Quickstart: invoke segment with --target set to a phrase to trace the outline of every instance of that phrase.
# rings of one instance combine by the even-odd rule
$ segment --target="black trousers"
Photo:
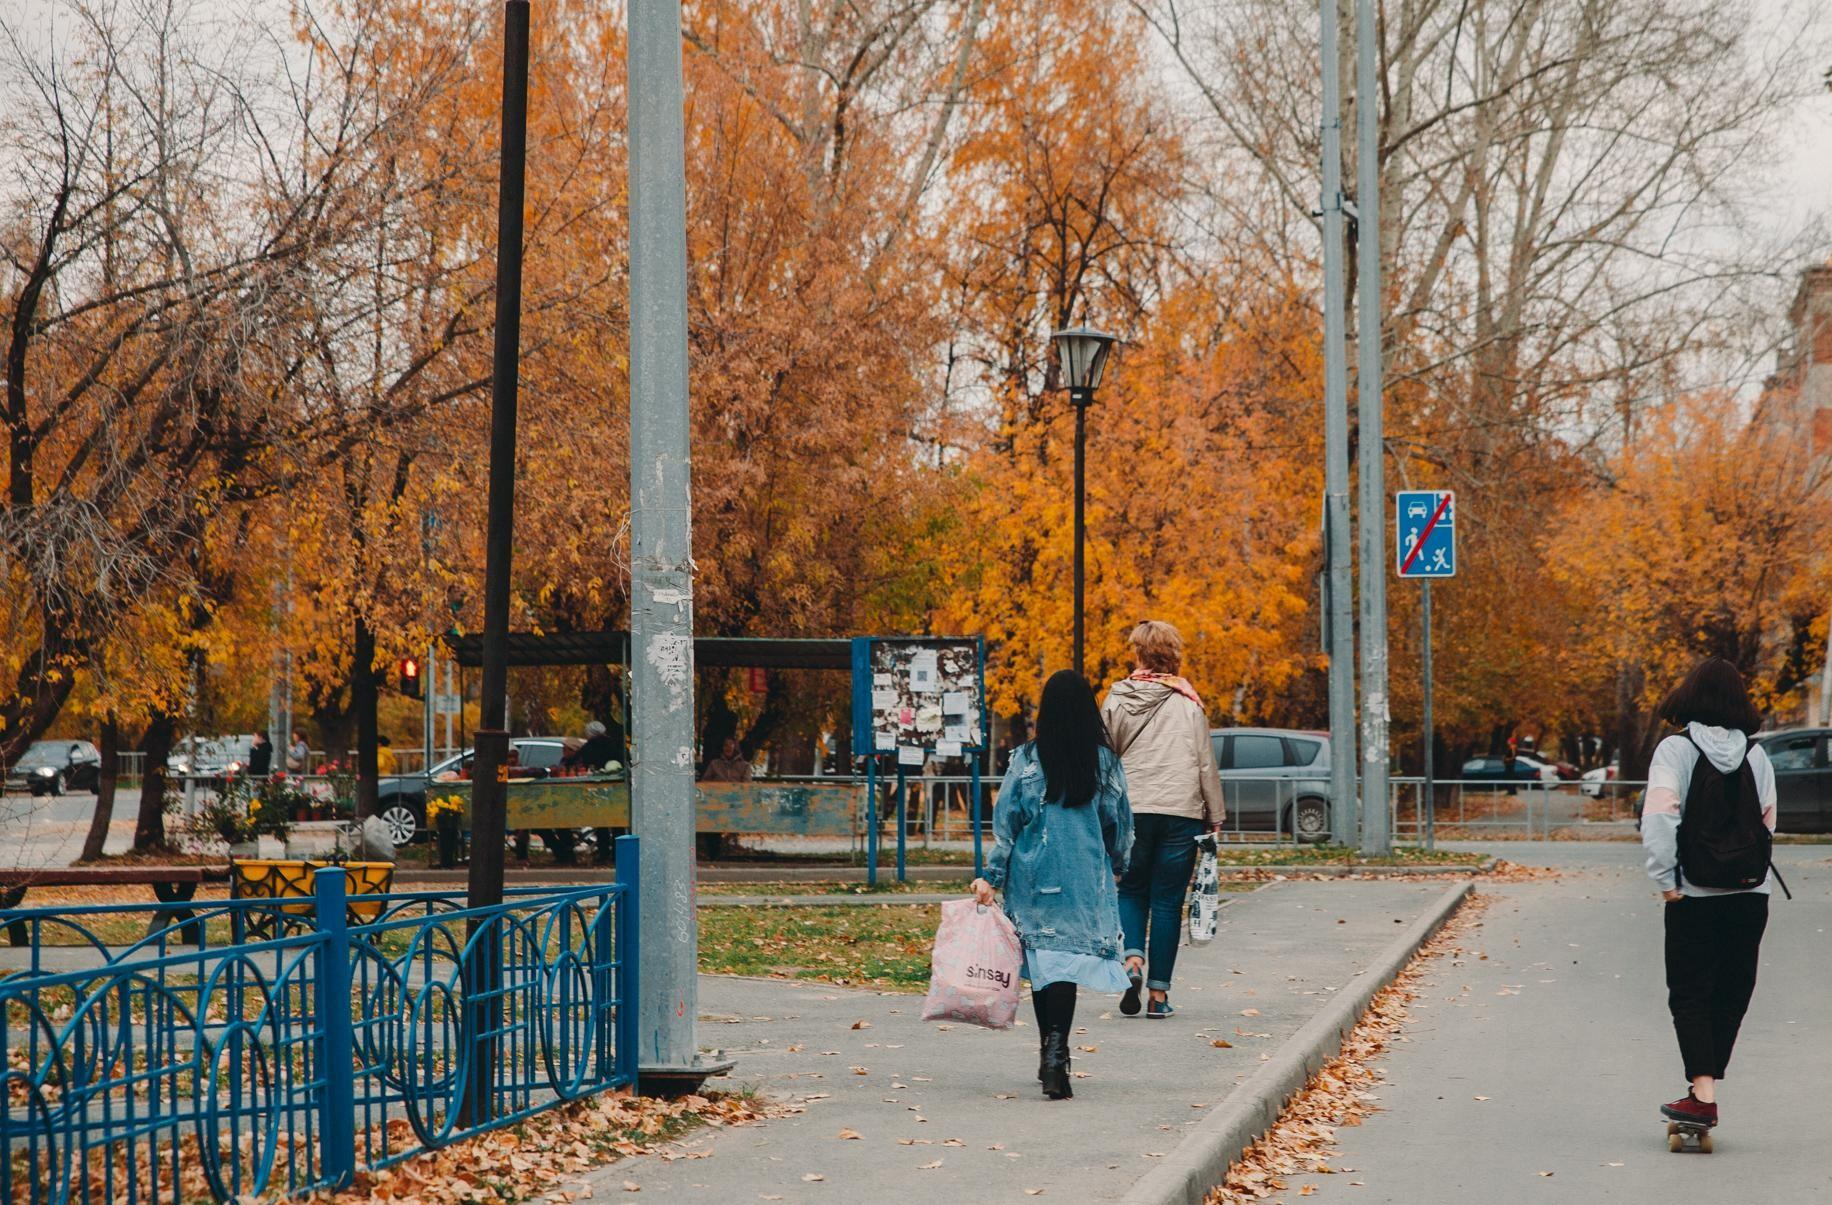
[[[1703,1076],[1723,1078],[1756,982],[1760,947],[1768,917],[1769,896],[1759,892],[1712,897],[1688,897],[1665,904],[1665,955],[1668,1001],[1687,1079]]]
[[[1069,981],[1060,981],[1032,991],[1032,1000],[1040,1030],[1043,1036],[1055,1031],[1066,1035],[1071,1034],[1077,998],[1077,984]]]

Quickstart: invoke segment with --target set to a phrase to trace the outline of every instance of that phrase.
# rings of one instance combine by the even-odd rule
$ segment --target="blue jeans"
[[[1118,904],[1125,946],[1123,957],[1145,956],[1147,963],[1147,988],[1169,991],[1182,931],[1184,901],[1197,854],[1194,839],[1205,830],[1201,820],[1153,813],[1134,813],[1135,840],[1129,867],[1118,884]]]

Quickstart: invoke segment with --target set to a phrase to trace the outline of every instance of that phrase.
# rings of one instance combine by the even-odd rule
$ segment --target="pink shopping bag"
[[[945,902],[932,956],[932,977],[922,1014],[922,1020],[954,1020],[996,1029],[1011,1028],[1018,1008],[1022,953],[1015,927],[1000,908],[978,905],[972,898]]]

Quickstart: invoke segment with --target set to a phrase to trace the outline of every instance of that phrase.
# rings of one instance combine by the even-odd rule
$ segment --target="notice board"
[[[984,643],[979,638],[895,638],[869,637],[854,640],[854,748],[858,753],[895,754],[904,765],[921,766],[922,755],[954,757],[984,749]]]

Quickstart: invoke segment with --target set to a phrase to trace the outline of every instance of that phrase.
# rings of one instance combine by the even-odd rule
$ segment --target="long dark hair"
[[[1684,726],[1694,721],[1708,726],[1739,730],[1748,736],[1761,727],[1761,716],[1749,698],[1743,677],[1734,663],[1721,657],[1710,657],[1699,663],[1662,702],[1658,714],[1676,726]]]
[[[1103,778],[1101,751],[1112,746],[1089,683],[1074,670],[1061,670],[1051,676],[1044,686],[1037,716],[1035,748],[1045,776],[1046,798],[1070,807],[1088,803],[1100,790]]]

